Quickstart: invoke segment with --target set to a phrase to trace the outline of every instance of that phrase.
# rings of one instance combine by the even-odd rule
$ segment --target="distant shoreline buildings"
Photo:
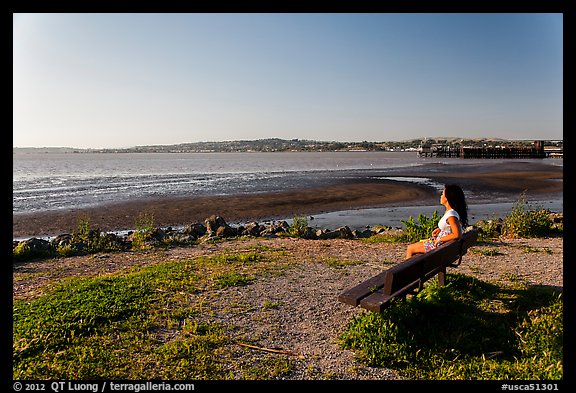
[[[563,157],[563,140],[545,141],[509,140],[481,138],[474,139],[452,138],[424,138],[402,141],[372,142],[365,141],[359,142],[316,141],[312,140],[268,138],[270,139],[185,143],[169,145],[153,145],[122,148],[83,149],[66,147],[58,148],[13,148],[13,153],[41,152],[46,153],[198,153],[231,152],[355,152],[376,151],[399,152],[413,152],[420,157],[496,158],[504,157],[517,158],[528,158]]]
[[[420,145],[417,151],[418,157],[465,158],[487,159],[496,158],[514,158],[518,159],[525,158],[563,158],[563,145],[557,143],[551,145],[542,140],[538,140],[529,145],[499,144],[465,145],[456,146],[441,144],[425,144]]]

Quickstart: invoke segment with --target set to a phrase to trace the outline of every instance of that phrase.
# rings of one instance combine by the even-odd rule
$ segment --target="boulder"
[[[50,242],[46,240],[33,237],[22,242],[23,243],[30,249],[30,252],[34,253],[41,252],[39,253],[44,252],[52,250],[52,246]]]
[[[73,236],[70,234],[63,234],[56,236],[51,242],[52,246],[56,248],[58,247],[62,247],[67,246],[71,244],[73,240]]]
[[[253,236],[256,237],[260,236],[262,229],[259,223],[253,221],[246,224],[243,229],[242,234],[249,236]]]
[[[193,223],[186,227],[182,232],[185,234],[194,236],[195,238],[199,238],[205,235],[207,231],[207,229],[205,225],[201,223]]]
[[[206,232],[204,237],[209,239],[215,237],[233,237],[238,235],[238,230],[230,226],[226,222],[223,218],[219,216],[213,215],[205,220]]]

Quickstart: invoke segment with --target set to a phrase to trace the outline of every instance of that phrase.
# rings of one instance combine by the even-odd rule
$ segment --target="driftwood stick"
[[[260,347],[240,342],[236,342],[238,345],[250,348],[268,352],[283,354],[293,355],[297,355],[295,352],[288,350],[277,349],[271,348]]]

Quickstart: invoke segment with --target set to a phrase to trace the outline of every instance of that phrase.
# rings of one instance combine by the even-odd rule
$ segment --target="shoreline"
[[[407,220],[411,215],[416,221],[419,213],[431,218],[435,209],[441,216],[443,213],[443,207],[438,205],[419,205],[417,206],[399,206],[364,208],[331,212],[311,216],[308,224],[313,227],[334,229],[345,225],[352,229],[360,230],[378,225],[396,228],[404,228],[402,221]],[[473,225],[482,220],[495,218],[503,218],[510,214],[516,202],[499,202],[497,203],[490,203],[472,204],[468,205],[469,225]],[[563,199],[549,199],[551,200],[533,201],[528,201],[529,205],[534,208],[547,208],[553,213],[559,213],[563,212]]]
[[[140,214],[152,214],[156,225],[162,227],[178,227],[200,222],[213,215],[222,216],[228,223],[285,219],[303,215],[311,215],[350,209],[402,205],[412,206],[419,203],[432,203],[437,199],[435,191],[429,187],[415,184],[403,184],[396,182],[375,181],[371,182],[364,181],[278,192],[228,195],[224,196],[194,196],[142,199],[113,203],[90,208],[51,211],[13,215],[13,238],[40,237],[50,237],[76,230],[80,219],[87,216],[91,227],[97,228],[105,232],[132,230]]]
[[[464,165],[457,172],[446,166],[431,164],[425,169],[421,167],[403,169],[385,178],[378,176],[341,180],[332,184],[313,187],[304,187],[275,192],[209,196],[176,196],[159,198],[137,199],[84,208],[13,214],[13,238],[49,237],[75,232],[81,218],[87,218],[91,227],[106,232],[133,230],[138,217],[143,214],[153,214],[156,227],[179,227],[202,221],[213,215],[219,215],[229,223],[240,223],[291,219],[297,216],[313,216],[332,214],[343,214],[352,217],[366,213],[361,209],[389,208],[380,212],[394,212],[396,218],[405,211],[421,208],[423,212],[434,205],[440,210],[438,185],[449,183],[459,183],[466,193],[469,205],[515,203],[523,193],[527,201],[545,206],[551,201],[562,204],[563,196],[563,168],[535,163],[523,163],[513,162],[500,165],[488,162],[480,167]],[[413,178],[428,179],[437,185],[405,180],[401,178]],[[383,215],[382,222],[387,219]]]

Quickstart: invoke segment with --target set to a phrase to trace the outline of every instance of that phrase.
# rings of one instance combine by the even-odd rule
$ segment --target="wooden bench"
[[[359,306],[373,312],[380,312],[385,309],[393,298],[403,297],[417,290],[422,290],[424,282],[437,275],[440,286],[445,284],[446,267],[456,267],[461,263],[462,257],[470,247],[476,243],[478,236],[478,229],[473,229],[464,233],[461,239],[450,241],[427,253],[414,256],[351,288],[341,293],[338,298],[339,301],[353,306]]]

